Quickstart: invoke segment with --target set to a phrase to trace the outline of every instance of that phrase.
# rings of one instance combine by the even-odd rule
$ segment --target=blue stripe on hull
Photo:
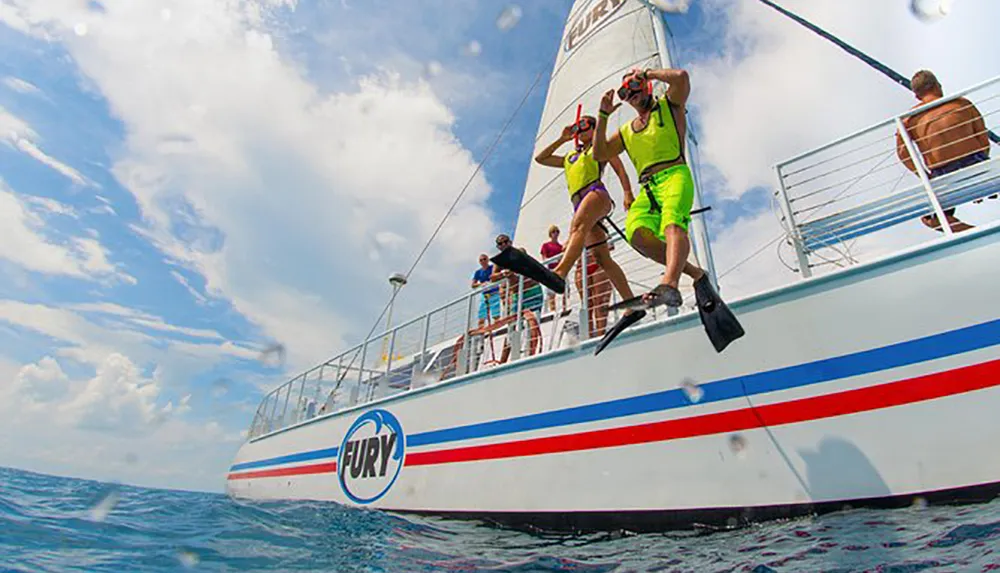
[[[722,401],[744,396],[748,396],[801,387],[880,371],[958,354],[1000,344],[1000,320],[861,352],[753,374],[726,379],[701,385],[704,395],[699,404]],[[500,420],[414,434],[407,439],[407,447],[413,447],[577,424],[680,408],[692,404],[680,389],[672,389],[645,395]]]
[[[867,374],[978,350],[1000,344],[1000,319],[989,322],[874,349],[773,370],[730,378],[700,385],[704,394],[699,404],[709,403],[785,390]],[[685,407],[692,404],[680,389],[671,389],[645,395],[480,423],[413,434],[407,438],[407,447],[416,447],[594,422]],[[234,471],[333,457],[337,457],[337,447],[236,464],[230,468]]]

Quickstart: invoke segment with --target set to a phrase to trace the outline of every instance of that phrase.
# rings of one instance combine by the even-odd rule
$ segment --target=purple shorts
[[[585,197],[592,192],[602,193],[613,204],[610,195],[603,183],[599,180],[588,185],[574,193],[571,199],[575,213]]]

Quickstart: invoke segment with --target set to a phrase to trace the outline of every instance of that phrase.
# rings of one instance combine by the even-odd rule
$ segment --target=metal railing
[[[496,282],[477,288],[447,304],[377,335],[278,386],[264,397],[255,413],[248,437],[254,439],[317,417],[504,364],[564,348],[603,334],[619,318],[620,312],[607,313],[606,307],[619,299],[605,273],[594,264],[593,254],[585,250],[568,280],[565,294],[559,295],[517,275],[509,275]],[[616,236],[609,238],[613,257],[629,277],[629,269],[641,266],[644,259]],[[644,293],[660,278],[656,276],[629,278],[632,288]],[[486,302],[486,297],[496,297],[493,308]],[[559,255],[543,262],[548,264],[560,261]],[[656,320],[655,312],[644,320]]]
[[[988,130],[995,129],[1000,111],[1000,76],[957,93],[904,112],[847,136],[777,164],[775,168],[779,185],[776,194],[781,210],[780,219],[795,249],[799,270],[804,278],[810,276],[816,267],[829,264],[840,266],[857,263],[863,250],[877,254],[883,252],[887,243],[898,244],[905,229],[901,224],[932,215],[942,223],[946,220],[945,212],[956,206],[977,201],[996,193],[1000,184],[1000,167],[995,157],[947,174],[933,173],[924,158],[937,162],[931,167],[939,168],[944,157],[948,162],[957,155],[957,146],[969,143],[975,148],[983,139],[989,152]],[[941,115],[928,130],[924,130],[914,139],[911,132],[914,117],[930,111]],[[954,231],[946,223],[940,230],[949,235]],[[886,233],[897,233],[897,238],[886,240]]]

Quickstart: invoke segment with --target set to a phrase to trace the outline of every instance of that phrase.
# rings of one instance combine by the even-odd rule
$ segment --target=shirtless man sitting
[[[909,135],[919,149],[931,179],[989,159],[989,141],[984,121],[980,113],[973,103],[965,98],[958,98],[907,118],[903,122]],[[923,69],[912,76],[911,88],[919,103],[913,107],[921,106],[944,97],[942,87],[932,72]],[[898,157],[908,169],[916,173],[916,168],[899,133],[896,138]],[[955,207],[943,211],[953,232],[965,231],[974,227],[954,218]],[[926,226],[941,231],[941,226],[935,213],[921,218]]]

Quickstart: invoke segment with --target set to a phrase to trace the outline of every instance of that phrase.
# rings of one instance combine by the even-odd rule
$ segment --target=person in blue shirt
[[[487,318],[487,308],[489,316],[494,319],[499,318],[501,312],[500,303],[500,295],[499,286],[495,285],[487,288],[483,292],[483,300],[480,305],[478,317],[479,318],[478,327],[482,328]],[[480,268],[474,272],[472,281],[471,288],[475,289],[481,285],[490,283],[493,272],[493,265],[491,265],[487,254],[483,253],[479,257]]]

